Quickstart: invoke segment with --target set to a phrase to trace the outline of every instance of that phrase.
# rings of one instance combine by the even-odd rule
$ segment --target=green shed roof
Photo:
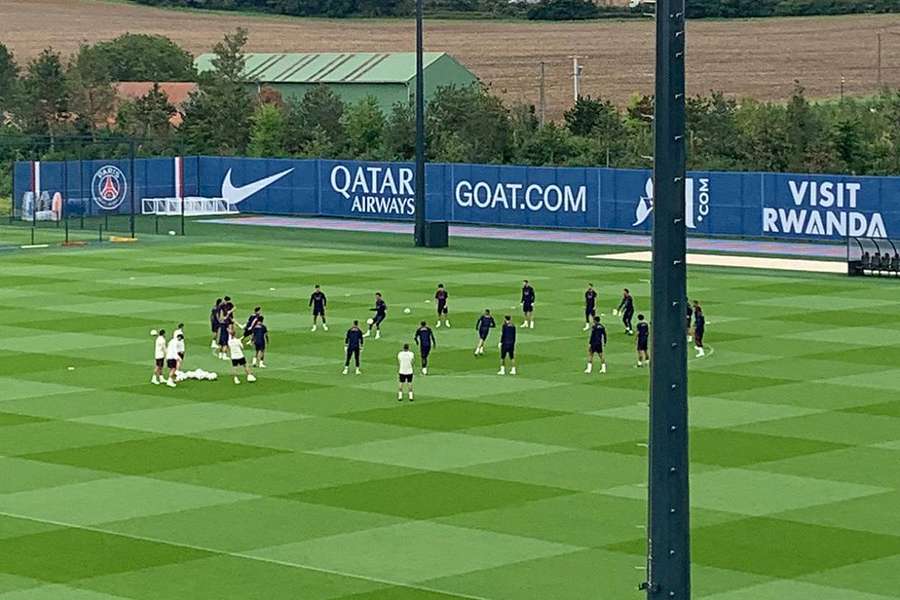
[[[406,83],[415,78],[416,57],[414,53],[259,53],[247,53],[245,75],[248,80],[266,83]],[[424,68],[440,61],[451,61],[463,70],[467,70],[447,53],[424,53]],[[194,61],[198,71],[212,70],[213,54],[202,54]]]

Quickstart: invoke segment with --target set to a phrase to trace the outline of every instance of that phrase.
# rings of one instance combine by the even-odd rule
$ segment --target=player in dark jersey
[[[225,296],[222,303],[219,307],[218,319],[219,325],[219,337],[218,341],[219,349],[219,358],[223,360],[228,360],[230,356],[229,341],[231,336],[230,330],[234,322],[235,305],[231,301],[230,296]]]
[[[524,320],[521,326],[522,327],[534,328],[534,321],[533,314],[535,299],[535,290],[530,284],[528,280],[524,280],[521,295],[520,303],[521,303],[524,316]]]
[[[361,374],[360,365],[360,356],[364,342],[364,335],[359,326],[359,322],[354,319],[353,326],[346,332],[345,341],[346,357],[343,372],[344,375],[348,374],[351,357],[355,358],[356,374]]]
[[[439,282],[435,296],[437,311],[437,320],[436,327],[440,328],[443,323],[448,328],[450,327],[447,304],[448,298],[448,293],[443,284]]]
[[[597,293],[590,282],[584,295],[585,299],[585,325],[583,329],[585,331],[591,328],[594,316],[596,316],[596,305]]]
[[[318,284],[314,287],[314,291],[311,295],[308,306],[312,308],[312,330],[313,332],[317,331],[317,320],[320,316],[321,318],[323,330],[328,331],[326,316],[327,297],[321,289]]]
[[[649,351],[649,339],[650,331],[649,324],[646,322],[643,314],[639,314],[638,316],[636,349],[637,347],[637,367],[642,367],[650,362]]]
[[[689,300],[685,297],[686,313],[686,324],[687,342],[689,343],[693,341],[692,332],[691,332],[693,312],[693,308]]]
[[[421,371],[423,375],[427,375],[428,361],[431,351],[436,345],[436,340],[430,327],[428,327],[426,321],[420,321],[420,327],[416,330],[415,337],[415,341],[419,348],[422,366]]]
[[[486,309],[483,315],[480,316],[476,324],[476,329],[478,332],[478,340],[475,352],[476,356],[484,354],[484,346],[491,329],[496,327],[496,323],[489,309]]]
[[[246,338],[250,336],[253,328],[262,316],[260,306],[256,306],[252,314],[248,318],[246,323],[243,329],[243,338]]]
[[[515,355],[516,335],[517,331],[515,326],[512,322],[512,317],[508,314],[504,319],[501,330],[500,353],[500,368],[497,375],[506,375],[506,360],[508,357],[510,366],[509,375],[516,375],[516,360]]]
[[[602,374],[606,373],[606,365],[604,349],[607,342],[607,335],[605,327],[602,324],[599,316],[595,316],[593,320],[593,324],[590,335],[588,349],[588,359],[585,373],[589,374],[592,373],[593,367],[594,356],[599,355],[601,367],[599,372]]]
[[[269,345],[268,329],[264,323],[264,318],[261,314],[255,322],[251,332],[253,339],[255,354],[252,360],[252,366],[257,366],[260,368],[267,368],[264,362],[266,351]]]
[[[380,292],[375,293],[375,306],[369,310],[376,313],[375,314],[368,324],[368,329],[364,335],[364,337],[369,337],[374,326],[375,330],[375,340],[380,339],[380,325],[386,319],[387,306]]]
[[[222,299],[218,298],[210,312],[210,323],[212,335],[212,339],[210,349],[215,350],[220,348],[218,343],[219,337],[219,315],[220,307],[222,303]]]
[[[623,291],[623,297],[618,308],[618,311],[622,318],[622,321],[625,327],[625,332],[629,335],[633,335],[632,320],[635,311],[633,298],[630,293],[629,289],[625,288]]]
[[[703,343],[705,330],[705,316],[699,301],[695,300],[693,301],[694,313],[694,330],[693,339],[695,347],[697,351],[696,357],[701,358],[705,356],[705,352]]]

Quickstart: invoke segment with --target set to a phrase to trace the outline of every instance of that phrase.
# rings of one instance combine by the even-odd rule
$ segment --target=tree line
[[[0,160],[116,157],[128,151],[133,139],[140,156],[200,154],[402,161],[414,158],[414,109],[409,103],[398,103],[385,112],[373,96],[348,104],[323,84],[298,97],[285,98],[265,85],[259,92],[243,79],[247,33],[238,29],[213,47],[215,70],[195,74],[190,55],[167,39],[134,35],[82,48],[67,60],[49,48],[22,67],[0,43]],[[687,99],[688,160],[690,169],[900,175],[900,90],[885,89],[871,97],[815,102],[809,100],[798,82],[787,103],[731,99],[717,91]],[[481,84],[464,87],[439,87],[426,107],[427,158],[439,162],[577,166],[650,167],[653,150],[652,129],[653,97],[636,96],[623,108],[603,98],[581,97],[558,122],[540,123],[533,104],[506,104]],[[175,108],[159,85],[135,100],[116,99],[113,83],[120,79],[170,80],[195,79],[198,87],[183,106]],[[0,196],[9,195],[11,171],[6,163],[0,171]],[[107,57],[110,48],[139,50],[116,53],[114,62]]]
[[[592,0],[542,0],[534,4],[504,0],[425,0],[425,10],[432,16],[455,16],[489,18],[525,18],[537,20],[573,20],[640,16],[647,8],[599,5]],[[310,17],[408,17],[414,13],[415,0],[134,0],[140,4],[222,10],[248,11]],[[687,18],[730,18],[900,12],[900,0],[691,0],[687,6]]]

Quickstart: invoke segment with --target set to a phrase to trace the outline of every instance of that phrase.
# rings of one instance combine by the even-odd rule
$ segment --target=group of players
[[[231,360],[234,383],[240,384],[239,371],[243,370],[249,383],[257,380],[251,367],[265,368],[265,355],[269,345],[268,331],[260,306],[256,306],[241,329],[235,323],[235,306],[229,295],[217,300],[210,312],[210,323],[212,334],[211,348],[221,360]],[[534,329],[535,288],[525,279],[521,291],[520,302],[524,319],[517,328],[511,315],[506,315],[500,327],[500,367],[497,375],[516,375],[516,345],[518,328]],[[366,321],[367,329],[363,330],[358,320],[354,320],[344,339],[345,351],[344,375],[348,374],[352,361],[357,375],[361,374],[361,354],[366,338],[380,339],[382,325],[387,317],[388,307],[382,294],[377,291],[371,312],[375,314]],[[170,341],[166,341],[164,329],[158,332],[155,350],[156,363],[151,383],[176,387],[175,379],[184,361],[184,338],[183,325],[179,324]],[[598,292],[589,283],[584,295],[585,331],[589,331],[585,373],[592,374],[595,358],[599,360],[601,375],[607,371],[605,351],[608,341],[606,328],[597,312]],[[635,314],[634,299],[627,287],[612,314],[620,316],[627,335],[636,335],[637,367],[648,366],[650,327],[643,314],[637,314],[637,325],[632,324]],[[704,356],[703,339],[705,328],[705,317],[699,302],[688,303],[686,318],[688,342],[694,341],[698,358]],[[407,342],[398,354],[399,387],[398,399],[402,401],[404,390],[413,401],[413,380],[415,356]],[[422,375],[427,375],[429,357],[436,344],[434,332],[425,321],[421,321],[412,339],[419,351]],[[317,331],[320,323],[324,331],[328,331],[326,313],[328,298],[317,284],[307,303],[312,313],[312,332]],[[474,353],[476,357],[484,355],[486,343],[491,331],[498,326],[489,308],[478,318],[475,327],[478,337]],[[443,284],[439,284],[434,296],[437,313],[436,327],[450,328],[448,304],[449,294]],[[251,364],[247,364],[244,348],[251,340],[254,348]],[[162,371],[164,364],[169,370],[168,380],[164,380]]]

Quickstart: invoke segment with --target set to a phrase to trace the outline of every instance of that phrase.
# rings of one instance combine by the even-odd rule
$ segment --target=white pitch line
[[[101,533],[131,539],[185,548],[218,555],[273,564],[361,580],[387,585],[446,595],[469,600],[493,600],[489,598],[408,583],[400,582],[358,574],[344,572],[337,570],[268,558],[237,552],[233,552],[175,541],[107,530],[102,528],[75,524],[0,511],[0,516],[4,516],[57,526]]]
[[[686,253],[686,261],[688,265],[747,268],[770,270],[846,274],[847,266],[845,262],[828,260],[794,259],[788,258],[714,254]],[[652,258],[652,251],[635,251],[617,253],[592,255],[586,258],[622,261],[641,262],[650,262]]]

